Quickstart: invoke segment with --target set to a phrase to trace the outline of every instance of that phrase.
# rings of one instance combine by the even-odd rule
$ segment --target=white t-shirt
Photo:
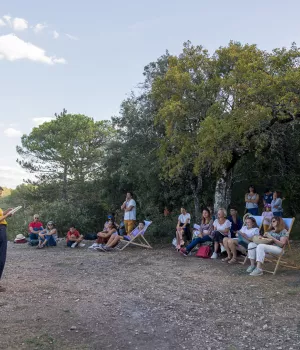
[[[134,199],[132,199],[126,202],[126,208],[133,206],[132,210],[130,211],[125,211],[124,218],[124,220],[136,220],[136,203]]]
[[[183,214],[179,215],[178,219],[180,222],[180,223],[184,224],[187,220],[187,223],[190,223],[191,217],[192,216],[188,213],[184,214],[186,215]]]
[[[259,229],[257,228],[252,228],[248,229],[247,226],[243,226],[241,230],[239,231],[245,234],[248,238],[251,238],[256,235],[259,235]]]
[[[216,219],[213,224],[214,227],[217,231],[220,230],[222,231],[228,229],[228,228],[230,229],[232,224],[231,223],[230,221],[226,219],[224,223],[222,224],[219,223],[218,219]]]

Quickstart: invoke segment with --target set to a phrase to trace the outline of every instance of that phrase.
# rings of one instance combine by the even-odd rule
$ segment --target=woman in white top
[[[214,252],[211,257],[212,259],[216,259],[218,257],[217,253],[219,248],[220,243],[222,243],[224,238],[228,237],[230,230],[231,226],[231,222],[227,219],[226,218],[227,213],[225,209],[221,208],[217,212],[218,218],[213,222],[214,230],[212,234],[214,242]]]
[[[257,226],[256,220],[252,217],[248,217],[246,220],[246,226],[243,226],[239,232],[238,230],[238,237],[240,238],[229,238],[227,237],[223,239],[223,244],[227,252],[227,257],[221,261],[227,262],[231,264],[236,262],[237,252],[237,246],[240,244],[247,248],[250,239],[255,235],[259,235],[259,230]]]
[[[187,240],[191,240],[190,224],[191,216],[189,213],[187,213],[186,209],[182,207],[181,209],[181,213],[178,218],[178,221],[176,229],[176,238],[177,244],[176,248],[179,252],[180,248],[184,245],[183,237],[183,234],[185,234]]]

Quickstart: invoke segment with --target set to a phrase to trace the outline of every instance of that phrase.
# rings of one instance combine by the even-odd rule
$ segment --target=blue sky
[[[14,187],[26,176],[16,163],[15,147],[20,142],[20,134],[29,133],[32,127],[65,108],[72,113],[82,113],[98,119],[107,119],[118,113],[120,103],[143,79],[143,67],[150,62],[155,60],[168,49],[173,54],[179,54],[184,41],[190,40],[195,44],[203,44],[211,53],[220,46],[225,46],[231,39],[247,43],[256,43],[261,49],[270,50],[276,47],[289,46],[294,41],[299,43],[300,27],[299,18],[300,2],[296,0],[281,1],[277,0],[252,1],[224,0],[169,0],[161,1],[129,0],[125,1],[117,0],[108,1],[94,0],[77,1],[63,0],[42,1],[38,0],[0,0],[0,94],[1,98],[0,127],[0,185]]]

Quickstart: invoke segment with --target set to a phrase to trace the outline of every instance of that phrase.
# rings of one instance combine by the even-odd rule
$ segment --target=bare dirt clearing
[[[228,266],[220,261],[205,260],[192,257],[183,258],[170,248],[157,248],[153,250],[129,249],[122,252],[100,253],[83,249],[66,249],[61,241],[58,247],[39,250],[26,246],[9,245],[7,263],[3,282],[8,292],[0,294],[0,349],[7,349],[155,349],[256,349],[300,349],[300,271],[280,270],[277,276],[248,277],[242,265]]]

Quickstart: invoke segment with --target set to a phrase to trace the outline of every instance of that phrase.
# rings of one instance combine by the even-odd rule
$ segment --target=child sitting
[[[80,235],[79,231],[77,230],[76,229],[75,225],[71,225],[69,230],[67,234],[66,241],[68,247],[75,248],[76,246],[83,247],[86,245],[81,243],[81,242],[83,239],[83,235]]]
[[[266,203],[264,207],[265,209],[265,210],[262,214],[263,219],[263,223],[264,233],[268,232],[270,227],[273,216],[273,212],[271,210],[271,204]]]

